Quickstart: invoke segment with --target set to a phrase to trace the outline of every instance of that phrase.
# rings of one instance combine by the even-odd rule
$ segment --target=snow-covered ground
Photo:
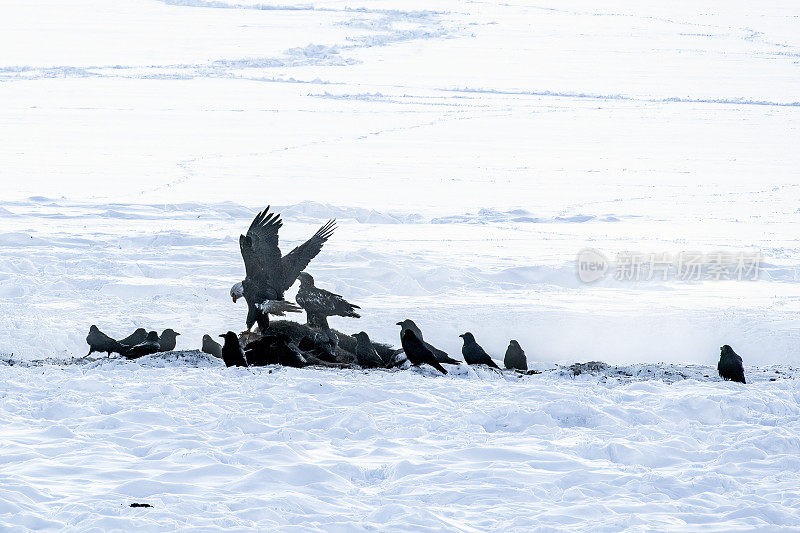
[[[0,522],[11,527],[138,530],[198,529],[350,531],[354,530],[451,531],[517,530],[526,531],[778,530],[775,526],[800,527],[800,383],[794,374],[750,371],[748,386],[716,381],[711,367],[624,369],[632,378],[613,372],[571,377],[568,369],[521,377],[475,369],[441,377],[433,371],[346,371],[279,369],[227,369],[218,361],[186,354],[152,357],[137,363],[104,360],[86,365],[5,367],[0,401],[3,451],[0,473]],[[129,508],[130,503],[149,503],[152,509]]]
[[[0,365],[0,409],[3,414],[0,525],[145,528],[313,526],[326,530],[375,527],[396,529],[701,528],[798,527],[798,380],[791,368],[800,358],[800,66],[799,8],[790,2],[581,0],[523,2],[352,0],[265,3],[246,0],[29,1],[0,3],[0,358],[19,362],[84,355],[89,324],[121,337],[139,326],[180,331],[178,349],[197,349],[202,334],[242,329],[246,307],[232,304],[227,290],[244,275],[237,239],[256,211],[271,203],[283,213],[282,247],[289,250],[334,216],[340,227],[308,269],[321,285],[362,306],[363,318],[331,321],[341,331],[367,331],[374,340],[398,344],[398,319],[414,318],[427,340],[457,356],[466,329],[498,360],[513,337],[540,366],[578,361],[703,365],[691,380],[601,379],[554,372],[512,380],[482,373],[436,378],[411,372],[243,371],[194,364],[157,368],[148,363]],[[589,247],[613,260],[619,252],[761,254],[758,281],[614,280],[585,284],[576,276],[576,256]],[[713,367],[722,344],[730,344],[746,359],[748,377],[782,371],[780,380],[756,379],[746,387],[716,381]],[[157,504],[153,510],[126,508],[136,498]]]

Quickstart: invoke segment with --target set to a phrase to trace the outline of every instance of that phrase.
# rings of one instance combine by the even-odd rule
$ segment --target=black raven
[[[211,338],[208,334],[204,334],[202,338],[202,346],[201,351],[208,354],[218,358],[222,358],[222,346]]]
[[[160,350],[159,337],[157,331],[150,331],[147,335],[146,339],[142,342],[126,349],[122,355],[129,359],[137,359],[144,356],[159,352]]]
[[[402,346],[407,358],[412,365],[418,366],[424,363],[434,367],[443,374],[447,374],[447,372],[436,359],[434,355],[413,332],[408,328],[403,334],[401,341]]]
[[[526,371],[528,370],[527,359],[524,351],[516,340],[511,340],[505,354],[504,361],[505,368]]]
[[[718,363],[718,374],[725,380],[730,380],[746,384],[742,359],[728,344],[721,347],[720,359]]]
[[[181,334],[176,332],[170,328],[166,328],[162,333],[159,338],[159,343],[160,347],[159,351],[163,352],[170,351],[174,350],[176,346],[176,337]]]
[[[402,343],[402,337],[406,330],[411,329],[417,338],[421,340],[425,347],[433,353],[437,360],[441,363],[455,364],[456,365],[460,364],[461,362],[452,358],[445,352],[438,349],[425,341],[424,342],[423,334],[419,327],[410,319],[406,319],[395,324],[401,326],[401,330],[400,334]]]
[[[467,332],[458,336],[463,339],[464,343],[462,347],[462,354],[467,364],[471,365],[484,364],[494,368],[499,369],[499,367],[483,349],[480,345],[477,344],[472,333]]]
[[[222,349],[222,357],[227,367],[235,366],[248,367],[244,357],[244,353],[239,342],[238,337],[235,332],[229,331],[225,334],[219,335],[225,339]]]
[[[353,335],[357,341],[355,352],[356,358],[359,365],[364,368],[386,367],[385,363],[375,349],[367,333],[362,331]]]
[[[90,330],[86,338],[87,343],[90,347],[90,350],[87,356],[92,354],[94,352],[106,352],[108,357],[112,353],[116,353],[121,354],[125,351],[125,347],[119,342],[105,334],[95,325],[91,325]]]

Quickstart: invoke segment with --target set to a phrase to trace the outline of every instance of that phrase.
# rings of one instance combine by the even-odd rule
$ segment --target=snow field
[[[443,378],[426,371],[380,372],[279,369],[226,369],[218,362],[187,354],[187,364],[150,357],[140,363],[101,361],[85,366],[2,367],[1,413],[4,421],[1,520],[7,527],[165,530],[198,528],[308,530],[549,530],[692,529],[729,530],[799,527],[800,395],[796,379],[756,380],[747,386],[693,379],[670,383],[658,379],[627,382],[593,376],[570,378],[552,372],[520,378],[478,369]],[[129,509],[132,502],[153,504],[153,509]]]

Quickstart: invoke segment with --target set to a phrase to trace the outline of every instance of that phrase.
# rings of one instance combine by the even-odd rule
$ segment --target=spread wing
[[[306,268],[311,260],[320,252],[323,245],[333,233],[335,226],[335,220],[329,220],[326,224],[321,227],[312,237],[303,244],[297,247],[281,259],[283,275],[283,285],[280,290],[288,290],[296,280],[298,275]]]
[[[278,232],[282,224],[279,214],[269,213],[269,205],[267,208],[257,214],[247,231],[246,235],[241,235],[239,240],[241,253],[244,261],[247,279],[251,281],[249,285],[255,287],[259,293],[271,288],[277,287],[275,280],[281,280],[281,255],[278,245]]]

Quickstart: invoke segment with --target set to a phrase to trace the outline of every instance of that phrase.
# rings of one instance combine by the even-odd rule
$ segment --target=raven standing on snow
[[[86,338],[87,343],[91,347],[87,357],[94,352],[106,352],[108,357],[112,353],[122,354],[125,350],[126,347],[119,342],[103,333],[96,325],[91,325],[89,333]]]
[[[170,351],[174,350],[176,346],[176,337],[181,334],[176,332],[170,328],[164,330],[159,338],[159,344],[160,346],[159,351],[163,352]]]
[[[233,331],[229,331],[225,334],[219,335],[225,339],[222,349],[222,357],[227,367],[236,366],[247,367],[247,363],[245,360],[244,353],[238,339],[237,335]]]
[[[243,281],[235,284],[231,289],[230,294],[235,304],[239,297],[244,297],[248,305],[248,313],[246,322],[248,330],[257,322],[263,334],[269,326],[269,314],[283,316],[287,312],[299,312],[299,308],[294,304],[284,300],[284,292],[290,288],[300,274],[321,250],[322,246],[332,234],[335,228],[335,220],[330,220],[324,225],[307,241],[283,257],[278,246],[278,232],[282,225],[279,214],[269,213],[269,206],[255,216],[246,235],[241,235],[239,240],[241,253],[245,264],[246,276]]]
[[[524,371],[528,371],[527,363],[527,359],[524,351],[516,340],[511,340],[504,357],[504,365],[506,369],[512,369]]]
[[[402,338],[406,330],[411,330],[427,349],[433,353],[437,361],[441,363],[445,363],[457,365],[461,362],[450,357],[446,352],[445,352],[436,348],[430,344],[424,341],[423,334],[419,327],[410,319],[406,319],[395,324],[401,326],[401,330],[400,334],[402,343]]]
[[[477,344],[472,333],[468,332],[458,336],[463,338],[464,343],[462,347],[462,354],[467,364],[471,365],[484,364],[499,370],[498,366],[484,350],[481,346]]]
[[[129,359],[137,359],[144,356],[159,352],[160,351],[159,336],[156,331],[150,331],[144,341],[129,348],[124,351],[123,356]]]
[[[353,335],[357,342],[355,350],[356,359],[359,365],[364,368],[373,368],[386,366],[382,358],[377,352],[371,342],[367,333],[362,331]]]
[[[419,366],[424,363],[434,367],[439,371],[444,374],[448,373],[436,359],[434,355],[413,332],[408,328],[403,334],[401,341],[402,346],[407,358],[412,365]]]
[[[202,338],[202,346],[201,350],[202,352],[213,356],[218,358],[222,358],[222,346],[211,338],[208,334],[204,334]]]
[[[721,350],[720,359],[718,363],[718,371],[720,376],[725,380],[730,380],[746,384],[742,358],[728,345],[722,345]]]

